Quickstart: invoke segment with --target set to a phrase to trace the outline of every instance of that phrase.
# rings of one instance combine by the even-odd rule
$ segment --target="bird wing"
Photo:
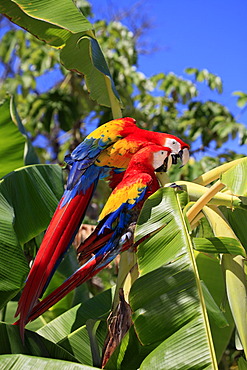
[[[145,196],[148,187],[152,180],[151,176],[147,174],[140,175],[129,178],[120,184],[111,194],[99,217],[99,224],[91,235],[78,247],[77,251],[80,255],[78,260],[83,260],[103,246],[110,239],[113,234],[115,221],[119,221],[119,214],[124,213],[126,218],[129,222],[128,216],[128,212],[131,212],[132,208],[136,207]],[[126,224],[126,219],[123,223]],[[141,208],[141,204],[140,206],[137,208]]]
[[[137,128],[134,118],[126,117],[125,118],[117,119],[110,121],[103,125],[99,127],[86,137],[83,142],[76,147],[73,152],[65,157],[65,162],[72,166],[69,177],[67,187],[69,189],[73,187],[76,184],[80,177],[82,172],[86,170],[90,165],[94,163],[98,156],[110,146],[111,146],[119,140],[127,136],[130,132],[134,132]]]
[[[129,209],[133,208],[136,204],[142,200],[149,185],[152,181],[152,177],[147,173],[137,174],[138,175],[129,176],[121,181],[121,182],[112,192],[99,217],[99,221],[103,220],[107,215],[111,220],[115,221],[119,214],[123,207],[124,208]]]

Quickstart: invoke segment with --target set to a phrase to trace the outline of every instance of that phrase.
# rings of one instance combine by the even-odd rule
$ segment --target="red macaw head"
[[[184,165],[188,162],[189,158],[189,150],[190,146],[177,137],[169,134],[163,134],[165,135],[165,139],[163,144],[165,147],[169,147],[171,149],[172,153],[173,164],[177,164],[177,158],[180,158],[182,162],[182,165]]]
[[[145,173],[148,168],[152,171],[165,172],[171,167],[172,163],[171,150],[170,148],[155,144],[149,144],[141,149],[135,154],[133,156],[129,163],[128,170],[133,167],[137,169],[143,169]]]
[[[164,147],[161,149],[160,150],[157,146],[156,150],[153,151],[152,158],[152,165],[154,170],[158,172],[167,172],[170,168],[173,162],[173,160],[171,154],[171,149],[168,147]]]

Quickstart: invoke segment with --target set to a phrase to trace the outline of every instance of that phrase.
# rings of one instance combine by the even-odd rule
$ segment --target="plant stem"
[[[115,294],[113,304],[113,310],[117,307],[119,300],[119,292],[120,288],[124,287],[124,297],[127,302],[128,302],[128,294],[133,283],[136,279],[138,277],[138,273],[134,275],[134,270],[132,274],[132,272],[133,268],[135,271],[136,259],[136,254],[132,251],[127,250],[121,254],[119,268],[118,276],[116,286]],[[126,281],[128,280],[128,286],[126,286]],[[127,279],[128,276],[130,279]]]
[[[243,161],[246,158],[241,158],[224,164],[220,166],[209,171],[193,180],[194,183],[205,186],[215,180],[219,178],[220,178],[221,174],[227,171],[227,170]]]
[[[204,216],[203,212],[199,212],[201,213],[198,213],[194,219],[192,220],[191,227],[192,230],[197,226],[201,218],[202,219]]]
[[[211,188],[210,187],[206,193],[202,196],[199,199],[189,210],[187,213],[187,216],[190,223],[192,223],[193,219],[197,216],[204,206],[212,199],[214,195],[224,188],[225,187],[224,183],[223,185],[219,179]]]

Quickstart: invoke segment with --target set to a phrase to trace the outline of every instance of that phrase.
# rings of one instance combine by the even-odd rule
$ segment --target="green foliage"
[[[47,227],[61,195],[62,191],[61,171],[58,166],[46,165],[33,166],[25,167],[17,171],[12,172],[0,181],[0,206],[1,210],[0,215],[1,220],[0,225],[1,230],[0,235],[0,292],[1,290],[0,307],[3,307],[11,298],[15,296],[22,287],[28,272],[27,262],[24,256],[22,248],[29,249],[30,243],[36,244],[34,238]]]
[[[1,168],[0,177],[2,177],[10,171],[23,165],[24,163],[24,155],[25,139],[16,126],[13,122],[10,115],[10,103],[11,102],[7,101],[0,106],[1,123],[0,130],[1,130],[0,137],[0,148]],[[7,151],[9,153],[8,158],[7,164],[4,156]]]
[[[224,237],[220,237],[222,238],[196,238],[194,241],[195,245],[195,249],[201,252],[208,253],[229,253],[235,255],[240,255],[245,256],[245,252],[244,252],[240,243],[235,239]]]
[[[33,368],[37,368],[41,370],[44,370],[50,367],[55,370],[63,369],[66,370],[72,370],[76,369],[81,370],[86,370],[95,369],[95,368],[78,364],[74,362],[50,359],[42,357],[43,358],[39,358],[35,356],[31,356],[19,354],[15,354],[11,355],[0,355],[0,366],[3,368],[9,368],[18,369],[26,367],[27,365]]]
[[[92,29],[92,25],[87,20],[82,13],[78,12],[72,1],[61,0],[58,8],[55,0],[50,0],[48,5],[41,1],[35,0],[31,2],[27,2],[26,0],[19,0],[14,2],[8,1],[0,6],[1,13],[9,17],[12,22],[27,30],[31,33],[35,33],[35,36],[44,41],[50,45],[58,48],[63,46],[72,33],[87,31]]]
[[[200,277],[202,284],[205,301],[208,311],[210,326],[214,344],[215,351],[218,362],[220,361],[230,340],[234,329],[234,323],[228,301],[227,301],[225,293],[225,282],[224,277],[218,256],[214,254],[196,253],[196,261]],[[205,290],[209,293],[217,306],[212,313],[210,309],[206,297]],[[212,230],[209,228],[203,235],[209,235]],[[203,222],[201,222],[201,230],[202,232],[202,226]]]
[[[221,180],[233,194],[237,194],[241,196],[247,197],[247,174],[246,170],[247,166],[247,158],[245,158],[238,164],[232,168],[227,171],[227,172],[222,174]]]
[[[0,183],[0,277],[1,336],[0,367],[51,367],[87,369],[87,365],[99,367],[107,331],[107,318],[112,306],[113,293],[110,289],[89,299],[88,287],[82,285],[34,322],[29,324],[24,345],[19,336],[18,327],[12,325],[18,296],[28,272],[28,263],[33,257],[63,191],[62,173],[60,167],[52,165],[32,165],[39,162],[31,144],[40,134],[48,140],[50,153],[45,149],[38,151],[41,162],[51,159],[62,162],[65,152],[74,148],[84,138],[86,125],[103,123],[120,114],[120,95],[125,116],[133,116],[141,127],[176,134],[188,142],[200,139],[198,147],[193,144],[194,151],[207,151],[213,144],[218,149],[231,138],[239,137],[241,145],[246,143],[247,133],[245,126],[238,121],[226,107],[215,101],[200,100],[200,83],[219,94],[223,90],[221,78],[204,69],[186,68],[187,78],[170,73],[159,73],[148,78],[138,70],[137,36],[120,22],[97,21],[93,25],[84,17],[91,14],[90,4],[84,0],[76,0],[77,9],[71,0],[45,1],[9,0],[0,5],[1,12],[29,33],[2,19],[9,28],[0,41],[0,58],[3,68],[0,97],[5,100],[0,107],[0,146],[1,176],[6,175]],[[166,369],[216,368],[229,342],[236,324],[246,355],[247,351],[246,323],[247,307],[241,302],[246,302],[247,292],[244,264],[247,249],[246,226],[246,159],[229,150],[215,157],[205,156],[196,163],[193,157],[181,171],[178,164],[170,171],[170,182],[176,181],[183,190],[162,189],[147,200],[141,214],[136,231],[136,241],[146,238],[137,251],[140,276],[133,285],[129,297],[133,324],[111,356],[106,369]],[[75,252],[72,248],[46,290],[47,295],[78,267]],[[38,88],[38,78],[46,78],[48,72],[58,74],[57,83],[42,93]],[[227,187],[213,195],[210,185],[216,179]],[[235,92],[240,109],[245,107],[247,100],[245,92]],[[209,197],[204,208],[200,200],[206,195]],[[190,219],[189,215],[193,206],[197,217]],[[227,171],[220,166],[223,162],[230,162]],[[239,368],[247,367],[242,357],[239,361]],[[15,95],[16,104],[5,95]],[[220,212],[228,219],[229,226]],[[229,161],[239,158],[238,163]]]
[[[23,354],[41,357],[54,358],[75,362],[77,362],[73,356],[65,350],[58,345],[55,344],[43,337],[34,332],[28,331],[27,332],[26,340],[24,344],[18,334],[18,326],[10,325],[3,323],[0,324],[1,341],[1,345],[0,354],[22,353]]]
[[[108,23],[104,21],[98,21],[93,24],[98,43],[90,32],[84,31],[75,33],[68,38],[68,31],[61,36],[66,43],[61,52],[61,61],[67,68],[86,74],[87,89],[83,77],[74,72],[68,72],[59,64],[59,52],[20,29],[12,29],[5,34],[0,49],[0,57],[5,67],[5,81],[2,91],[3,97],[6,92],[15,93],[18,87],[17,103],[19,112],[26,127],[31,134],[33,139],[42,134],[46,136],[53,151],[52,159],[58,159],[61,163],[66,150],[72,150],[82,139],[86,121],[88,125],[97,119],[100,124],[112,119],[111,111],[107,108],[101,107],[88,98],[87,87],[94,98],[103,97],[101,103],[109,106],[108,95],[105,90],[104,78],[110,73],[115,84],[112,88],[115,95],[119,94],[124,107],[123,115],[135,117],[140,126],[154,130],[165,131],[176,134],[191,143],[200,137],[201,141],[197,148],[193,144],[193,150],[206,151],[215,142],[215,148],[219,148],[232,137],[238,136],[241,144],[245,144],[247,135],[245,126],[237,122],[234,117],[225,106],[214,101],[200,101],[200,85],[203,81],[210,89],[220,93],[222,89],[222,83],[220,78],[206,70],[199,70],[195,68],[189,68],[185,70],[190,79],[177,76],[172,73],[165,74],[161,73],[155,74],[149,78],[137,70],[138,57],[137,50],[137,37],[126,27],[115,21]],[[46,75],[47,70],[56,72],[58,83],[50,90],[41,94],[37,89],[36,77]],[[89,12],[90,8],[87,2],[81,2],[77,4],[86,16]],[[68,132],[63,141],[58,140],[59,130]],[[100,45],[107,60],[108,68],[98,46]],[[54,20],[46,20],[45,27],[50,27]],[[63,20],[61,19],[59,33],[63,32]],[[47,153],[42,151],[43,160],[48,160]],[[89,79],[90,71],[94,73],[94,79]],[[231,158],[237,154],[230,152]],[[95,63],[93,58],[97,58],[99,62]],[[71,24],[66,27],[72,30]],[[89,26],[83,23],[83,27]]]
[[[195,76],[195,80],[199,82],[206,82],[210,89],[212,90],[216,90],[220,93],[222,93],[223,89],[222,81],[220,77],[216,75],[211,73],[207,70],[206,69],[200,70],[199,70],[195,68],[186,68],[185,71],[187,74],[191,74]]]
[[[212,254],[208,261],[211,267],[206,269],[207,261],[198,264],[200,278],[204,280],[205,287],[200,291],[200,283],[192,251],[192,241],[182,211],[192,193],[189,188],[188,194],[183,192],[177,193],[172,189],[162,189],[147,201],[140,218],[136,234],[136,241],[157,230],[158,232],[144,242],[138,249],[138,257],[141,276],[133,285],[130,296],[130,302],[133,312],[134,326],[114,353],[106,368],[124,368],[127,359],[133,358],[129,364],[129,368],[172,367],[181,361],[187,361],[187,369],[192,366],[191,358],[196,365],[210,364],[214,358],[205,308],[207,306],[215,346],[219,360],[232,333],[233,323],[228,307],[226,319],[219,307],[224,296],[224,285],[221,268],[215,257],[219,253],[236,253],[243,254],[240,244],[235,239],[223,238],[212,238],[210,230],[206,231],[204,226],[199,238],[194,238],[194,243],[198,249]],[[71,300],[66,311],[60,317],[56,308],[52,308],[53,316],[49,317],[50,322],[44,326],[40,321],[38,327],[42,326],[37,333],[65,349],[79,361],[84,364],[92,365],[92,360],[90,354],[90,341],[86,325],[89,319],[99,322],[96,337],[99,344],[101,353],[106,331],[105,321],[112,304],[112,295],[109,290],[92,299],[86,300],[81,305],[68,309],[73,304]],[[243,171],[242,167],[237,164],[228,171],[228,178],[230,186],[232,177],[236,178],[237,171]],[[20,352],[48,357],[45,353],[32,349],[31,344],[27,344],[29,349],[26,353],[20,346]],[[19,259],[16,252],[11,259],[11,266]],[[28,170],[41,169],[46,166],[30,166]],[[204,254],[199,253],[196,260],[205,259]],[[186,353],[193,351],[193,356],[186,357]],[[33,176],[33,182],[38,184],[37,177]],[[37,336],[33,338],[35,343],[40,340]],[[219,330],[224,331],[224,336],[218,334]],[[16,245],[15,252],[21,247]],[[58,358],[57,356],[49,352],[51,356]],[[37,199],[38,193],[32,196]],[[6,353],[10,353],[10,349],[6,349]],[[245,159],[240,162],[244,165]],[[55,284],[60,283],[55,279]],[[200,357],[203,352],[205,357]],[[238,177],[240,183],[242,177]],[[214,274],[214,266],[217,267]],[[169,350],[170,356],[166,356]],[[12,271],[9,275],[14,276]],[[27,183],[24,177],[23,182]],[[194,338],[195,342],[190,339]]]
[[[154,225],[156,230],[161,222],[165,226],[146,242],[142,243],[138,250],[138,261],[141,276],[133,285],[130,296],[130,304],[135,313],[134,320],[135,329],[139,339],[143,345],[156,344],[156,349],[143,361],[142,368],[173,368],[177,362],[178,368],[182,368],[182,362],[188,368],[194,366],[193,361],[200,368],[210,365],[214,367],[214,359],[210,347],[210,337],[208,325],[201,291],[198,285],[198,277],[193,255],[191,241],[183,219],[181,207],[187,198],[179,199],[172,189],[167,188],[159,191],[146,202],[138,224],[137,232],[138,238],[145,236]],[[186,355],[189,351],[192,355],[187,365],[186,363]],[[180,347],[179,356],[175,356],[175,350]],[[151,217],[147,220],[147,216],[152,210]],[[168,348],[172,349],[168,356]],[[190,340],[193,335],[195,342]],[[199,339],[196,339],[195,333],[197,333]]]
[[[0,113],[1,117],[0,130],[0,177],[2,177],[12,170],[13,170],[25,164],[26,165],[40,162],[34,150],[28,135],[23,125],[17,112],[15,104],[13,99],[8,99],[0,105]],[[8,153],[8,161],[6,161],[5,154]]]
[[[203,146],[207,147],[212,141],[216,141],[216,146],[217,148],[221,147],[223,143],[227,141],[230,137],[235,138],[241,126],[242,125],[235,122],[234,118],[227,108],[218,103],[212,101],[204,102],[196,101],[190,103],[187,110],[181,120],[182,126],[186,128],[189,132],[189,136],[194,140],[200,137],[202,141]]]
[[[247,94],[243,92],[239,91],[237,91],[233,93],[233,95],[238,96],[237,105],[242,108],[242,107],[246,106],[247,102]]]

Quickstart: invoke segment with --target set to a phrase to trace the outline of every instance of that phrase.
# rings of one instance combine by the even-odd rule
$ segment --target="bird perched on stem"
[[[137,127],[133,118],[125,118],[113,120],[101,126],[88,135],[83,142],[76,147],[72,153],[64,159],[70,167],[70,171],[66,189],[61,199],[50,223],[30,271],[16,311],[16,316],[20,315],[20,324],[23,328],[27,318],[40,297],[41,297],[57,267],[74,238],[79,228],[98,182],[100,178],[107,177],[114,172],[114,187],[122,177],[118,174],[126,169],[133,155],[141,149],[150,144],[155,144],[170,148],[176,161],[178,155],[182,160],[182,164],[186,163],[189,157],[189,146],[178,138],[172,135],[144,130]]]
[[[22,317],[17,323],[20,324],[22,331],[27,322],[32,321],[65,296],[72,290],[96,274],[112,261],[119,253],[131,246],[133,239],[133,226],[136,222],[144,202],[149,196],[159,189],[160,186],[155,174],[156,170],[160,171],[167,170],[172,164],[171,149],[159,145],[151,144],[139,150],[132,158],[122,180],[116,187],[111,194],[104,207],[99,218],[99,224],[92,234],[88,237],[80,248],[80,252],[87,250],[93,251],[93,256],[62,284],[43,300],[34,306],[25,318]]]

